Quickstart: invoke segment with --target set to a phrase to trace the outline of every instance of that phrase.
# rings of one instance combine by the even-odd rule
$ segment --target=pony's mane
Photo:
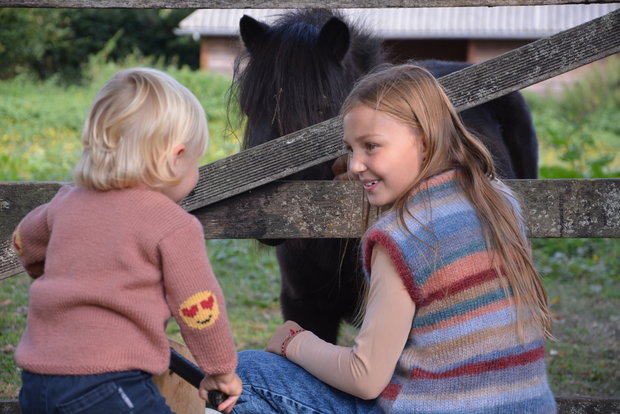
[[[238,101],[242,115],[248,116],[248,130],[254,121],[270,122],[274,135],[265,139],[276,138],[336,116],[343,101],[355,80],[371,69],[383,59],[381,43],[347,22],[350,42],[348,51],[339,63],[318,46],[317,38],[324,24],[334,16],[346,23],[345,17],[335,11],[324,9],[303,9],[282,14],[270,25],[266,36],[260,40],[251,54],[246,50],[236,59],[233,95]],[[247,148],[261,143],[254,139],[246,129],[243,146]]]

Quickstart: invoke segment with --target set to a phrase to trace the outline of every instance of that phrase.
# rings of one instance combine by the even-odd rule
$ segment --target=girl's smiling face
[[[374,206],[389,206],[408,190],[420,172],[425,155],[425,148],[423,136],[415,131],[412,127],[391,117],[384,112],[376,110],[362,104],[356,104],[343,117],[344,143],[349,153],[349,170],[356,175],[362,183],[370,204]]]

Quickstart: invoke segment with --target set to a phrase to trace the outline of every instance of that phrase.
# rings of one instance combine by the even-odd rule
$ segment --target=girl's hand
[[[218,390],[226,394],[229,397],[217,407],[217,410],[230,413],[242,392],[242,380],[234,373],[229,373],[225,374],[209,375],[204,377],[200,384],[199,391],[199,397],[208,402],[208,392],[211,390]]]
[[[266,347],[266,351],[282,356],[282,347],[283,343],[291,334],[291,330],[294,332],[302,330],[301,326],[294,321],[288,320],[277,329],[268,343]]]

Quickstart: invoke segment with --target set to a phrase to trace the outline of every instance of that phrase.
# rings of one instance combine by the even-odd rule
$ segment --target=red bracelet
[[[306,331],[305,329],[301,329],[297,330],[289,329],[289,334],[283,341],[281,347],[281,353],[283,357],[287,359],[286,352],[286,348],[288,344],[293,337],[301,332]]]

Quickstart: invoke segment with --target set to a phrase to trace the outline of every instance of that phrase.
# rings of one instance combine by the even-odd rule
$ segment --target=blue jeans
[[[280,356],[264,351],[244,351],[239,353],[239,362],[237,372],[243,382],[243,392],[233,410],[234,414],[252,413],[257,414],[279,413],[302,414],[324,414],[382,413],[375,400],[364,400],[336,389],[322,382],[299,366]]]
[[[22,414],[113,414],[131,413],[174,414],[166,404],[164,399],[151,380],[151,375],[141,371],[133,371],[117,372],[93,375],[42,375],[23,371],[22,376],[23,384],[19,397]]]

